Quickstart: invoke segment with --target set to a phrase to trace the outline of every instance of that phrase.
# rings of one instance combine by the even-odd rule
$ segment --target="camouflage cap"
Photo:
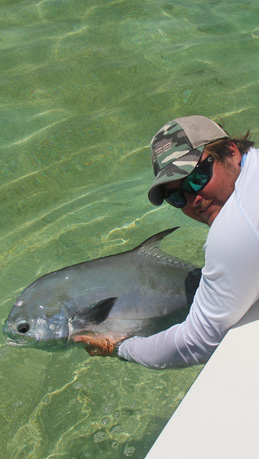
[[[151,149],[153,170],[156,177],[148,193],[149,200],[156,205],[162,204],[164,197],[164,189],[162,185],[176,180],[183,179],[191,173],[197,164],[203,152],[205,146],[210,143],[220,139],[229,137],[227,133],[215,122],[203,116],[194,115],[175,119],[167,123],[154,137],[151,142]]]

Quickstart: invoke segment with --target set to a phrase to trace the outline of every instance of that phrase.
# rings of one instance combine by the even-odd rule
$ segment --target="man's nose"
[[[187,204],[190,207],[197,207],[201,205],[203,199],[201,195],[197,194],[196,194],[185,192],[185,196]]]

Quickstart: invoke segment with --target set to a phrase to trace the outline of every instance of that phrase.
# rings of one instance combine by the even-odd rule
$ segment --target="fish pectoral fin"
[[[111,310],[118,298],[116,297],[112,297],[100,301],[100,302],[91,305],[76,313],[74,317],[71,319],[71,323],[74,327],[77,324],[82,328],[84,324],[88,326],[91,324],[98,325],[106,320]]]

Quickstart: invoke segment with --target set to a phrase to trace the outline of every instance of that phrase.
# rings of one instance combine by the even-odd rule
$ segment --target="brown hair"
[[[217,160],[224,163],[225,158],[231,156],[231,152],[229,148],[230,141],[231,142],[235,143],[239,150],[242,155],[246,153],[254,144],[254,142],[250,141],[250,130],[245,135],[240,137],[234,138],[221,139],[205,146],[205,151]]]

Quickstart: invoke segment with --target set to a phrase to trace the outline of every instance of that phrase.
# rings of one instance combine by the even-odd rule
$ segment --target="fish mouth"
[[[19,347],[28,345],[28,342],[22,339],[14,340],[10,338],[8,338],[6,339],[7,345],[9,345],[15,347]]]

